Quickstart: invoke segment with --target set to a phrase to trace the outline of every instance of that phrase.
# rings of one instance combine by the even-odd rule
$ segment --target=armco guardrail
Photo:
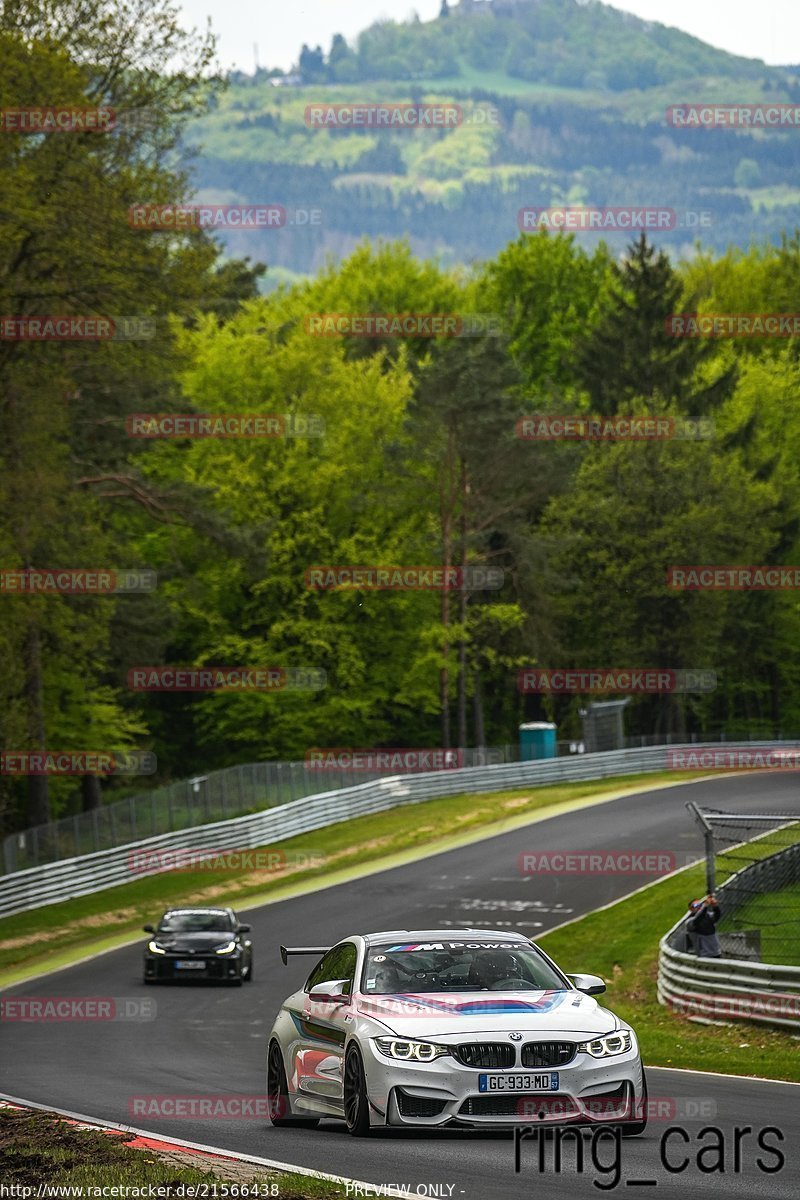
[[[253,814],[132,842],[122,846],[20,871],[0,878],[0,916],[9,915],[125,883],[150,872],[130,869],[133,852],[179,849],[248,850],[269,845],[358,816],[462,792],[496,791],[559,782],[599,779],[620,774],[638,774],[665,769],[667,751],[681,748],[661,746],[644,749],[624,750],[530,762],[520,762],[390,777],[307,797]]]
[[[264,761],[237,765],[179,780],[43,824],[16,831],[0,840],[0,876],[109,849],[138,840],[227,820],[317,794],[320,789],[320,771],[303,762]],[[450,751],[462,768],[518,761],[519,746],[499,746]],[[335,781],[329,776],[328,790],[337,790],[384,777],[386,772],[345,769],[336,772]]]
[[[659,948],[658,1001],[678,1012],[712,1020],[745,1020],[790,1029],[800,1034],[800,967],[725,958],[700,958],[677,947],[684,940],[687,916],[683,916],[662,939]],[[741,869],[716,890],[726,913],[731,914],[753,894],[752,880],[758,880],[762,891],[771,884],[785,883],[787,862],[792,858],[796,867],[800,861],[800,843]]]

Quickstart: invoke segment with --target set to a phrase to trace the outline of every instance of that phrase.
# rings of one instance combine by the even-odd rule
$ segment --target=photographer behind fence
[[[721,916],[721,911],[714,895],[710,894],[702,900],[694,899],[689,902],[689,912],[692,914],[686,924],[687,931],[693,935],[697,956],[715,958],[721,957],[722,953],[716,930],[716,926]]]

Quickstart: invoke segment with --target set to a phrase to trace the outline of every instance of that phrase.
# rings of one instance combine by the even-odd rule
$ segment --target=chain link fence
[[[8,835],[3,839],[0,875],[69,859],[163,834],[180,831],[279,806],[319,793],[340,790],[387,776],[388,772],[350,769],[322,770],[297,762],[266,762],[238,765],[189,778],[83,812]],[[518,745],[458,751],[453,766],[472,767],[519,761]],[[393,767],[391,775],[404,773]]]
[[[175,832],[275,807],[325,791],[339,790],[386,776],[387,772],[344,769],[333,771],[316,769],[303,762],[266,762],[228,767],[175,782],[41,825],[9,834],[0,842],[0,876],[164,834]],[[558,756],[572,756],[598,749],[635,749],[665,745],[695,743],[700,739],[658,734],[623,738],[621,746],[587,744],[580,738],[558,741]],[[517,743],[498,747],[470,748],[454,752],[461,768],[520,762],[520,747]],[[724,734],[713,740],[725,742]],[[391,774],[404,773],[393,768]]]
[[[718,931],[725,956],[800,967],[800,818],[797,811],[760,815],[741,815],[690,805],[690,810],[703,831],[706,850],[706,885],[709,891],[721,892],[724,897]]]

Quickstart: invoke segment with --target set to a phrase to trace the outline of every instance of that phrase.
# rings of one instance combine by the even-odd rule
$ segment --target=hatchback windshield
[[[363,990],[371,994],[385,995],[431,991],[465,992],[486,990],[563,991],[569,986],[535,948],[526,942],[499,945],[458,942],[439,942],[424,944],[370,946],[364,971]]]
[[[229,915],[223,912],[172,912],[164,915],[159,926],[159,932],[190,932],[231,931],[233,926]]]

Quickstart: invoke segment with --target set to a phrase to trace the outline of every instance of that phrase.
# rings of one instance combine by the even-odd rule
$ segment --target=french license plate
[[[534,1074],[479,1074],[479,1089],[480,1093],[491,1092],[534,1092],[557,1091],[559,1087],[559,1072],[547,1072]]]
[[[189,960],[176,960],[175,965],[176,969],[185,969],[190,970],[205,969],[205,961]]]

